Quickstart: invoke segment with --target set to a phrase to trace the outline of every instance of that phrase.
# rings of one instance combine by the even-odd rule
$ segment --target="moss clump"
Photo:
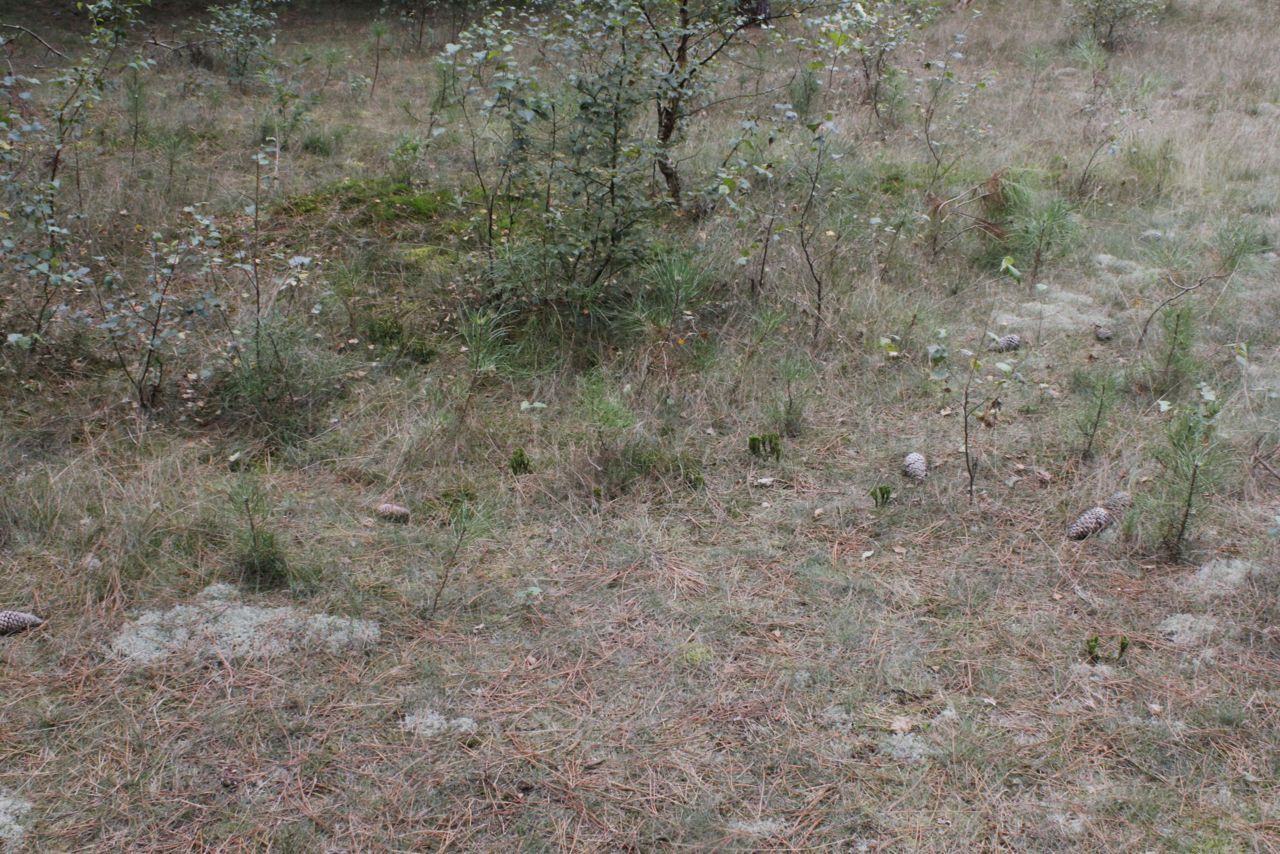
[[[672,451],[657,441],[649,439],[639,439],[602,453],[597,457],[598,475],[596,491],[599,497],[614,497],[624,493],[645,479],[679,483],[689,489],[701,489],[705,484],[701,461],[687,453]]]
[[[517,476],[528,474],[533,471],[532,463],[523,448],[518,448],[513,451],[509,461],[509,466],[513,474]]]

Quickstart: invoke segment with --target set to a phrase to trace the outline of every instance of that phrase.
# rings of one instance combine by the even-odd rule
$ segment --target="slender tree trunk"
[[[691,38],[689,0],[680,0],[679,21],[680,33],[674,56],[671,60],[672,89],[658,104],[658,121],[657,138],[660,149],[657,159],[657,166],[667,186],[669,196],[677,208],[682,206],[682,183],[676,163],[672,159],[670,150],[679,127],[686,87],[689,83],[688,64],[689,43]]]
[[[759,26],[768,20],[771,15],[771,5],[770,0],[738,0],[738,14],[746,18],[749,26]]]

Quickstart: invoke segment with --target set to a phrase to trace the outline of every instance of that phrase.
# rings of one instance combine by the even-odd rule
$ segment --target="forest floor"
[[[946,11],[901,52],[897,115],[878,121],[860,100],[857,69],[823,82],[836,160],[825,221],[830,291],[811,347],[813,304],[794,230],[778,240],[759,309],[748,310],[742,217],[727,212],[667,225],[669,239],[701,256],[726,305],[675,333],[603,351],[587,366],[568,358],[475,374],[449,314],[466,288],[452,274],[468,240],[444,189],[458,187],[463,151],[444,152],[416,188],[389,183],[387,152],[419,126],[432,55],[391,45],[371,95],[370,13],[286,11],[277,49],[315,100],[261,207],[263,239],[274,254],[318,259],[308,281],[278,297],[287,310],[313,317],[311,363],[334,393],[307,403],[307,429],[282,445],[227,423],[191,376],[173,377],[171,416],[141,415],[120,377],[85,355],[35,369],[5,364],[0,445],[0,608],[37,612],[44,626],[0,639],[0,846],[16,850],[437,850],[1280,851],[1280,345],[1276,239],[1280,225],[1280,38],[1268,3],[1181,0],[1156,28],[1110,54],[1074,46],[1059,2],[977,2],[967,11]],[[124,95],[103,105],[102,168],[84,176],[94,227],[160,228],[182,205],[200,202],[246,235],[259,123],[273,111],[270,93],[231,91],[216,70],[170,58],[158,65],[146,96],[149,133],[131,168]],[[961,81],[986,81],[946,129],[957,159],[945,183],[959,193],[1023,169],[1045,188],[1087,189],[1073,204],[1078,237],[1020,282],[980,260],[982,236],[945,223],[956,243],[931,250],[925,190],[932,165],[913,84],[928,57],[954,52]],[[1158,462],[1173,417],[1212,398],[1218,402],[1216,480],[1197,500],[1179,560],[1154,550],[1143,515],[1171,473]],[[1196,335],[1164,397],[1152,390],[1171,371],[1172,333],[1148,317],[1178,288],[1230,264],[1191,295]],[[758,88],[765,113],[795,72],[786,53],[751,48],[723,85]],[[288,561],[290,584],[267,590],[242,581],[245,530],[269,527]],[[1119,489],[1135,495],[1135,511],[1104,536],[1068,541],[1068,523]],[[1126,379],[1085,459],[1090,378],[1111,369]],[[743,106],[731,104],[690,135],[690,170],[712,161]],[[57,46],[71,43],[72,23],[33,12],[26,24]],[[776,170],[802,176],[805,147],[778,148]],[[900,470],[907,452],[926,455],[929,477],[913,483]],[[750,437],[778,433],[781,457],[750,455]],[[1022,336],[1020,350],[988,354],[989,332]]]

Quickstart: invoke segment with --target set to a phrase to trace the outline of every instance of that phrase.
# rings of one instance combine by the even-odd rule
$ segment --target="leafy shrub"
[[[212,218],[191,207],[184,210],[191,220],[180,236],[165,242],[158,233],[149,239],[147,272],[141,287],[131,286],[127,274],[114,270],[104,273],[99,281],[91,283],[96,294],[93,309],[72,314],[107,337],[114,364],[126,375],[138,406],[145,411],[153,407],[169,361],[184,355],[196,339],[187,336],[200,323],[223,309],[220,299],[209,289],[191,294],[179,293],[178,284],[185,277],[206,279],[222,261],[222,235]]]
[[[414,183],[424,153],[427,147],[427,143],[420,135],[400,135],[395,146],[388,154],[391,178],[395,182],[410,186]]]
[[[1153,23],[1166,6],[1166,0],[1071,0],[1071,12],[1068,19],[1070,26],[1075,30],[1088,32],[1098,44],[1107,49],[1114,49],[1141,27]]]
[[[810,43],[822,57],[811,64],[811,68],[818,69],[843,63],[848,56],[855,55],[863,77],[863,99],[881,121],[892,119],[892,108],[900,96],[901,75],[891,62],[893,56],[907,43],[911,36],[937,14],[938,4],[928,0],[900,0],[902,2],[821,4],[818,9],[835,9],[806,23],[815,31]]]
[[[0,218],[5,223],[0,235],[0,258],[7,274],[0,278],[0,302],[8,316],[0,317],[8,343],[30,351],[42,342],[47,326],[89,282],[90,271],[74,250],[82,218],[62,205],[63,168],[89,126],[89,116],[126,71],[135,78],[152,64],[148,59],[122,51],[127,36],[140,19],[141,0],[102,0],[82,5],[91,23],[75,60],[48,81],[59,93],[43,110],[31,95],[41,81],[9,71],[0,78]]]
[[[239,0],[233,3],[211,6],[209,10],[210,18],[203,28],[220,55],[230,80],[241,84],[268,64],[275,42],[276,6],[284,5],[288,0]]]

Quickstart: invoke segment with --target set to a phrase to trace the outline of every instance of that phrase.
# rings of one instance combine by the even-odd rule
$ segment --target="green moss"
[[[411,361],[424,365],[434,361],[439,354],[438,350],[431,340],[415,336],[404,343],[402,349],[402,354]]]
[[[442,190],[418,193],[406,188],[402,191],[387,194],[381,197],[370,200],[369,213],[374,220],[385,222],[392,222],[401,220],[424,221],[433,221],[441,218],[448,209],[454,204],[455,198],[451,190]]]
[[[458,253],[443,247],[427,245],[406,250],[402,253],[404,260],[410,263],[424,274],[435,275],[443,274],[459,262]]]
[[[374,315],[365,323],[365,335],[369,342],[380,346],[391,347],[399,346],[405,338],[405,330],[402,322],[397,318],[386,315]]]
[[[596,462],[599,472],[597,492],[604,497],[615,497],[626,492],[642,480],[675,481],[691,489],[701,489],[705,484],[701,461],[686,452],[671,451],[656,440],[639,439],[600,454]]]
[[[533,469],[532,465],[524,449],[518,447],[511,455],[509,463],[510,468],[513,474],[518,476],[531,473]]]
[[[444,189],[421,191],[406,184],[383,178],[366,179],[346,179],[314,192],[291,197],[276,207],[277,212],[292,215],[306,215],[334,205],[342,211],[357,211],[364,208],[364,217],[374,222],[417,221],[432,221],[441,219],[456,206],[456,197],[452,190]]]

